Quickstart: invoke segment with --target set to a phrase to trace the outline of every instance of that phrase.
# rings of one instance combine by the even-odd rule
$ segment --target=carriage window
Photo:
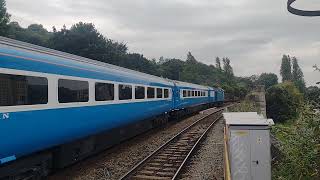
[[[114,100],[114,84],[102,83],[95,83],[95,100],[98,101],[103,101]]]
[[[161,88],[157,88],[157,98],[163,98],[162,93],[162,89]]]
[[[24,105],[47,104],[48,100],[48,80],[42,77],[26,76],[18,75],[0,74],[0,106],[9,106]]]
[[[169,89],[164,89],[164,98],[169,98]]]
[[[196,96],[195,95],[195,91],[192,91],[192,97]]]
[[[191,91],[189,89],[188,93],[188,97],[191,97]]]
[[[89,85],[87,81],[70,80],[64,79],[59,79],[58,82],[58,99],[60,103],[80,102],[88,102],[89,98]]]
[[[120,83],[119,88],[119,100],[125,100],[132,99],[132,86],[130,85],[121,85]]]
[[[147,98],[155,98],[155,88],[148,87],[147,90]]]
[[[135,99],[144,99],[145,97],[145,87],[141,86],[136,86],[135,89]]]
[[[200,96],[200,91],[197,92],[198,96]]]
[[[185,90],[183,90],[183,97],[186,97],[187,95],[187,91]]]

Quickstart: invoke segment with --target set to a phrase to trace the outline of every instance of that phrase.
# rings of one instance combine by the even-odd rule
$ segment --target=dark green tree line
[[[6,4],[5,0],[0,0],[0,36],[3,36],[7,34],[8,28],[8,24],[10,20],[10,16],[7,12]]]

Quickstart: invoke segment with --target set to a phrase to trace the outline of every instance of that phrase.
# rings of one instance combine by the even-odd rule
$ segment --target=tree
[[[223,58],[223,65],[224,63],[223,68],[227,78],[232,78],[230,79],[234,78],[233,68],[232,67],[230,63],[230,59],[227,57],[225,58]]]
[[[197,63],[197,61],[193,55],[192,56],[191,52],[188,52],[186,62],[191,63]]]
[[[117,65],[124,64],[120,61],[126,54],[127,48],[125,44],[116,42],[112,40],[106,38],[101,34],[98,31],[92,23],[85,23],[79,22],[71,27],[70,30],[64,26],[61,30],[54,33],[49,42],[49,46],[54,49],[60,50],[66,52],[85,57],[100,61],[109,63]]]
[[[7,34],[8,28],[8,24],[10,20],[10,15],[7,13],[6,4],[5,0],[0,0],[0,36],[6,36]]]
[[[282,62],[281,66],[280,73],[282,77],[282,82],[289,81],[293,80],[292,79],[291,64],[291,60],[289,56],[285,55],[283,55]]]
[[[175,80],[179,80],[182,78],[180,77],[183,70],[183,68],[185,64],[184,62],[178,59],[169,59],[160,65],[161,73],[161,74],[163,77]]]
[[[299,109],[303,103],[303,97],[302,95],[292,82],[288,82],[283,83],[273,86],[268,89],[266,94],[267,110],[267,115],[270,119],[271,118],[277,122],[285,122],[289,120],[295,119],[298,115],[299,111]]]
[[[222,71],[220,58],[218,57],[216,57],[216,68],[219,70],[217,71]]]
[[[306,89],[306,96],[309,101],[310,103],[311,101],[312,106],[313,104],[315,108],[320,108],[320,88],[319,88],[316,86],[311,86],[307,88]]]
[[[270,73],[262,73],[259,77],[257,81],[257,84],[262,85],[266,86],[265,87],[265,89],[267,89],[272,86],[278,84],[278,78],[276,74]]]
[[[293,57],[292,60],[292,78],[295,85],[300,91],[301,92],[303,93],[304,92],[306,87],[303,73],[298,63],[298,61],[296,57]]]

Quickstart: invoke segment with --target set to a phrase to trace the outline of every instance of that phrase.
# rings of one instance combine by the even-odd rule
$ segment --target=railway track
[[[199,143],[203,138],[211,127],[222,117],[223,107],[212,112],[206,111],[203,113],[207,113],[205,116],[199,119],[176,135],[160,147],[139,163],[128,172],[124,176],[120,178],[121,180],[130,179],[151,179],[155,180],[170,179],[175,179],[179,176],[182,169],[193,152]]]

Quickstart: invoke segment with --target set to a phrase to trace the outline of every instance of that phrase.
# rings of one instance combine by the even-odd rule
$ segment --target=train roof
[[[83,57],[63,52],[43,47],[11,39],[0,36],[0,45],[7,50],[12,53],[14,52],[9,50],[20,50],[24,51],[23,55],[27,56],[31,53],[36,54],[37,58],[41,57],[48,63],[56,63],[62,65],[70,66],[76,68],[85,68],[88,70],[96,70],[102,73],[109,71],[109,73],[114,73],[133,78],[138,78],[147,81],[153,81],[171,86],[173,83],[171,80],[164,78],[144,73],[129,69],[114,65],[98,61]]]
[[[204,86],[196,84],[185,82],[175,80],[174,82],[178,85],[176,86],[184,87],[195,88],[199,89],[203,89],[208,90],[209,88],[208,86]]]

